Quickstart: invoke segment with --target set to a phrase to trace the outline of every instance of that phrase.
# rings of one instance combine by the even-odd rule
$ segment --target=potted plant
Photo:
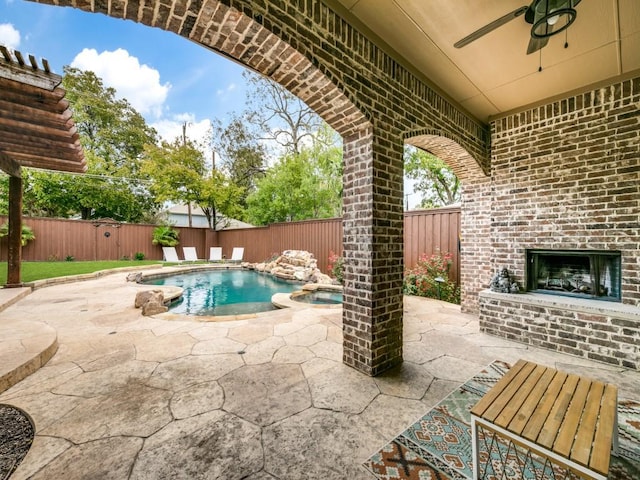
[[[158,245],[172,247],[178,245],[179,241],[179,231],[167,225],[163,225],[155,228],[152,235],[152,245]]]
[[[21,244],[23,247],[29,242],[27,241],[35,240],[35,235],[32,229],[28,226],[23,224],[22,226],[21,239]],[[0,225],[0,238],[4,237],[8,235],[9,227],[8,223],[3,223],[5,224]]]

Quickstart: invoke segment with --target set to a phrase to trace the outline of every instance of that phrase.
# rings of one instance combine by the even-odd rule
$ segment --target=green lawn
[[[115,268],[128,267],[164,263],[161,261],[155,260],[130,261],[132,260],[115,260],[113,261],[77,261],[47,262],[22,262],[21,271],[21,278],[23,282],[29,282],[44,279],[72,275],[90,273],[102,270]],[[0,262],[0,285],[6,284],[7,274],[7,262]]]

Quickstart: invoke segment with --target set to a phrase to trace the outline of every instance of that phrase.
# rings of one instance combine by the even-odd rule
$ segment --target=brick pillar
[[[381,130],[366,129],[344,139],[343,216],[344,237],[343,242],[345,263],[344,271],[343,334],[343,362],[362,372],[373,376],[402,362],[402,324],[403,304],[402,287],[403,265],[403,147],[400,137],[394,138]]]
[[[475,179],[463,184],[461,220],[460,283],[462,288],[461,295],[461,308],[463,312],[479,314],[478,293],[489,286],[493,269],[491,262],[492,243],[491,220],[491,181],[489,177]]]

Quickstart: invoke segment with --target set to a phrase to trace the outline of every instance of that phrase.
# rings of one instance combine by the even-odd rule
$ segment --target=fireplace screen
[[[595,298],[603,300],[620,301],[621,257],[620,252],[583,251],[528,250],[527,254],[528,276],[528,290],[543,293],[550,293],[587,298]]]

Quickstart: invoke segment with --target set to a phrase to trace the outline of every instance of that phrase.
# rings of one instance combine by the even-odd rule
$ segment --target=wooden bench
[[[538,456],[545,462],[567,469],[580,478],[606,480],[609,468],[611,449],[617,452],[617,387],[522,360],[519,360],[481,399],[471,410],[474,479],[480,478],[480,443],[478,429],[482,430],[486,438],[496,439],[502,437],[528,452]],[[486,458],[487,464],[492,460]]]

